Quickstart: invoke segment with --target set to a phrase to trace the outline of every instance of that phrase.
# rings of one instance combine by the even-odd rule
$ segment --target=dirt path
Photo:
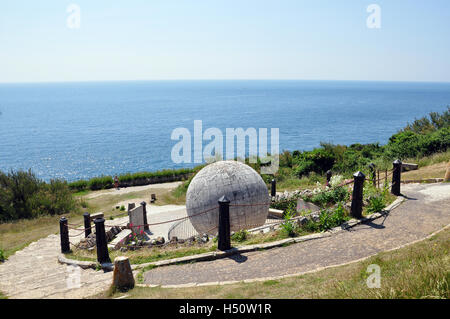
[[[339,233],[334,236],[261,252],[248,253],[214,261],[164,267],[154,269],[145,273],[145,283],[169,285],[179,284],[235,281],[293,274],[310,271],[322,267],[340,264],[356,260],[421,239],[450,223],[450,184],[421,185],[417,184],[402,185],[402,192],[410,199],[383,218],[378,219],[371,223],[359,225],[348,231]]]
[[[86,199],[90,199],[105,196],[121,195],[129,193],[142,191],[146,190],[157,189],[174,189],[179,186],[183,182],[172,182],[168,183],[152,184],[149,185],[129,187],[125,188],[121,188],[118,190],[114,188],[112,189],[96,191],[89,194],[83,197]]]

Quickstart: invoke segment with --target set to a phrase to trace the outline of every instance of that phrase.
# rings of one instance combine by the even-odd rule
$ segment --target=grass
[[[120,250],[114,250],[109,253],[111,260],[119,256],[128,256],[131,264],[141,264],[163,260],[172,259],[214,251],[218,248],[215,244],[209,243],[209,244],[190,246],[169,246],[162,248],[155,247],[151,248],[144,248],[136,250],[129,250],[125,252],[121,252]],[[65,255],[67,258],[85,261],[96,261],[96,250],[89,251],[81,249],[73,249],[73,252]]]
[[[449,251],[450,245],[450,230],[447,229],[429,239],[394,251],[380,253],[364,261],[293,277],[245,284],[241,283],[230,285],[172,289],[137,287],[127,292],[128,298],[172,298],[185,299],[194,298],[205,299],[210,298],[229,299],[240,298],[244,299],[261,298],[289,299],[308,298],[367,298],[371,299],[386,298],[450,298],[450,291],[449,287],[450,271],[449,267],[450,257]],[[369,275],[366,271],[370,264],[378,264],[381,269],[381,288],[367,288],[366,281]],[[95,296],[99,298],[118,297],[125,294],[117,293],[111,296],[106,292]]]
[[[24,248],[33,242],[49,235],[59,233],[59,220],[61,216],[41,216],[40,218],[21,220],[0,224],[0,247],[4,252],[6,258],[7,258],[19,250]],[[65,216],[69,218],[70,223],[81,223],[82,219],[82,213],[72,213]]]
[[[6,295],[4,295],[1,291],[0,293],[0,299],[7,299]]]

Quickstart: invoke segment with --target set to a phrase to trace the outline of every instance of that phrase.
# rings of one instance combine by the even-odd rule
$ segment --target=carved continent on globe
[[[187,213],[192,224],[198,233],[216,234],[218,230],[219,211],[218,206],[218,199],[225,195],[230,201],[230,230],[235,231],[262,226],[265,222],[267,218],[270,201],[270,197],[266,185],[261,177],[254,169],[247,165],[237,161],[220,161],[211,164],[200,170],[192,180],[188,188],[186,196],[186,203]],[[235,205],[245,205],[243,206],[233,206]],[[203,214],[200,213],[209,211]]]

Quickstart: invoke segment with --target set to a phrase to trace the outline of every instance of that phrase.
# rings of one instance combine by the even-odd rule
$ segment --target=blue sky
[[[0,2],[0,82],[42,82],[65,81],[191,79],[281,79],[415,81],[450,81],[450,0],[419,1],[405,0],[376,1],[352,0],[339,1],[329,0],[134,0],[122,1],[116,0],[74,1],[50,0],[30,1],[17,0]],[[381,29],[370,29],[366,27],[367,6],[373,3],[381,7]],[[81,8],[81,22],[79,30],[67,28],[67,7],[73,3]]]

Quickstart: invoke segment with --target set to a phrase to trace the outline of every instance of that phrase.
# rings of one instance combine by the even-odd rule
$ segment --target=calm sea
[[[345,144],[379,142],[384,145],[390,136],[416,117],[421,117],[432,111],[443,111],[450,102],[450,83],[347,82],[335,81],[144,81],[140,82],[122,82],[27,84],[0,84],[0,170],[19,169],[31,169],[42,179],[64,178],[70,181],[105,174],[112,175],[126,172],[151,171],[165,168],[188,167],[193,165],[175,165],[171,159],[171,151],[176,142],[171,140],[171,132],[178,127],[186,127],[193,133],[193,120],[203,120],[203,130],[214,126],[225,132],[225,128],[280,128],[280,149],[295,150],[308,150],[318,146],[321,141]]]

